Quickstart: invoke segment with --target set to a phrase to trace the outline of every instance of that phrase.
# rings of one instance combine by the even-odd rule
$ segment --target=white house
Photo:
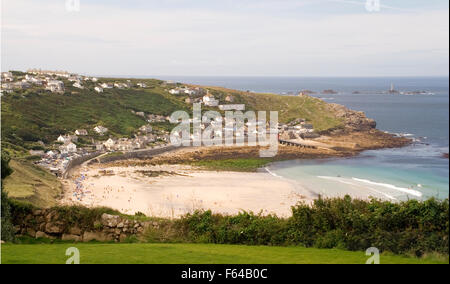
[[[117,150],[122,151],[128,151],[133,150],[136,145],[134,145],[133,141],[127,140],[119,140],[115,146],[114,148]]]
[[[178,89],[173,89],[169,90],[169,93],[175,95],[176,95],[180,94],[180,90]]]
[[[49,151],[45,154],[49,157],[53,157],[57,155],[57,152],[55,151],[49,150],[51,151]]]
[[[43,84],[43,80],[39,78],[32,77],[30,81],[32,83],[37,85],[41,85]]]
[[[60,135],[57,140],[59,142],[65,143],[72,142],[76,142],[78,141],[78,137],[75,135],[66,135],[64,136]]]
[[[108,130],[108,128],[101,126],[96,126],[94,129],[95,132],[101,135],[105,134]]]
[[[78,75],[71,75],[68,79],[69,81],[74,82],[82,80],[82,77]]]
[[[31,87],[31,83],[30,85],[29,83],[25,81],[26,82],[20,81],[22,82],[17,82],[13,83],[13,87],[17,89],[27,89]]]
[[[152,126],[150,125],[145,125],[141,127],[138,129],[142,132],[147,133],[151,133],[152,131]]]
[[[60,93],[64,93],[64,84],[62,81],[56,80],[49,80],[47,83],[46,90],[50,90],[52,92]]]
[[[137,86],[142,88],[146,88],[148,86],[144,83],[139,82],[138,84],[137,82]]]
[[[98,151],[102,151],[104,147],[103,143],[96,143],[95,145],[95,149]]]
[[[11,90],[12,92],[13,87],[14,87],[12,83],[2,83],[1,85],[1,89],[4,90]]]
[[[60,149],[61,153],[65,154],[70,153],[75,153],[77,151],[77,147],[74,143],[70,142],[65,144],[61,146],[60,145]]]
[[[219,102],[219,101],[215,99],[213,95],[208,94],[208,95],[203,96],[203,102],[206,106],[210,106],[213,107],[218,106]]]
[[[128,88],[132,87],[131,86],[131,83],[129,82],[125,83],[114,83],[114,87],[121,89]]]
[[[116,141],[114,139],[110,138],[105,142],[102,144],[104,145],[106,149],[111,150],[113,149],[116,143]]]
[[[78,82],[76,82],[72,85],[77,88],[84,89],[84,87],[79,83],[81,82],[76,81]]]
[[[45,154],[46,153],[42,150],[31,150],[29,151],[30,155],[37,156],[44,156]]]
[[[137,140],[133,140],[135,141],[132,141],[132,148],[135,149],[140,149],[144,147],[144,143],[141,142]]]
[[[58,142],[64,143],[66,140],[66,138],[64,136],[60,135],[57,139]]]
[[[314,132],[314,128],[312,124],[308,123],[303,123],[301,124],[300,125],[299,132],[302,133],[310,133]]]
[[[114,85],[110,83],[102,83],[100,86],[104,89],[108,89],[113,88]]]
[[[1,76],[2,81],[7,82],[12,82],[14,79],[14,77],[11,72],[3,72],[2,71]]]
[[[103,88],[102,88],[98,86],[97,85],[94,89],[95,91],[99,93],[103,92]]]
[[[184,91],[184,93],[189,95],[193,95],[197,92],[196,91],[191,89],[185,88]]]
[[[88,135],[88,134],[87,130],[83,129],[77,129],[75,132],[75,134],[80,136],[84,136]]]
[[[72,153],[77,151],[77,146],[73,143],[71,142],[67,144],[66,147],[67,151],[70,153]]]

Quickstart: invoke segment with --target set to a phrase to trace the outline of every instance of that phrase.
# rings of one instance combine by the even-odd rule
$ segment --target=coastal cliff
[[[344,128],[347,132],[358,131],[368,131],[376,128],[376,121],[372,119],[366,117],[365,112],[352,110],[342,105],[331,103],[327,105],[328,110],[336,116],[336,117],[344,122]],[[337,130],[332,130],[335,131]]]
[[[334,114],[336,118],[342,120],[344,126],[324,131],[321,134],[325,135],[325,140],[328,139],[328,142],[335,145],[334,149],[339,150],[344,150],[350,148],[351,151],[359,152],[365,150],[369,150],[387,148],[393,148],[402,147],[412,143],[411,139],[405,137],[401,137],[381,131],[376,128],[377,124],[375,120],[367,117],[364,112],[352,110],[342,105],[333,103],[329,103],[327,106],[330,112]],[[323,136],[322,138],[318,140],[323,140]]]

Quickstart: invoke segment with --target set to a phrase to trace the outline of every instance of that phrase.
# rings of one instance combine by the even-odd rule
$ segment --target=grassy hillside
[[[65,254],[66,249],[74,246],[80,250],[80,264],[139,264],[143,263],[150,264],[292,264],[307,264],[311,263],[328,264],[364,264],[368,258],[364,252],[353,252],[334,249],[321,249],[298,247],[243,246],[239,245],[186,244],[113,244],[83,243],[72,244],[68,243],[63,244],[32,244],[24,245],[2,244],[2,264],[21,263],[43,263],[64,264],[68,258]],[[416,258],[385,254],[380,255],[380,264],[415,264],[448,263],[448,259],[430,258]]]
[[[172,95],[167,92],[171,87],[164,86],[163,82],[158,80],[132,80],[132,82],[145,82],[149,88],[141,89],[137,88],[127,89],[106,89],[100,94],[93,91],[93,87],[102,82],[120,82],[126,79],[102,78],[98,83],[88,82],[83,83],[87,88],[83,90],[72,87],[72,82],[64,81],[66,88],[65,94],[55,94],[36,86],[30,89],[7,94],[2,97],[1,115],[2,127],[2,141],[3,147],[10,148],[6,143],[27,148],[39,147],[35,142],[41,140],[46,143],[54,141],[58,135],[73,131],[78,128],[86,128],[92,135],[92,128],[97,125],[103,125],[110,129],[110,134],[117,136],[129,136],[145,123],[145,119],[132,113],[132,111],[164,115],[169,115],[176,110],[189,110],[193,107],[183,102],[187,95]],[[213,87],[208,87],[213,95],[223,103],[227,95],[231,94],[235,99],[235,103],[245,103],[248,110],[268,110],[279,111],[279,119],[284,123],[296,118],[304,118],[313,123],[317,130],[323,130],[339,126],[343,123],[326,110],[326,103],[318,99],[307,97],[289,97],[270,94],[258,94]],[[170,128],[169,124],[162,126],[166,129]]]
[[[297,118],[303,118],[312,123],[317,131],[321,131],[342,126],[342,121],[338,119],[326,109],[326,103],[319,99],[307,96],[300,97],[296,96],[283,96],[272,94],[255,93],[245,92],[216,87],[211,87],[212,92],[215,96],[224,100],[227,95],[231,94],[235,99],[235,103],[245,103],[248,110],[252,110],[256,111],[260,110],[273,111],[279,111],[279,120],[282,122],[288,122]]]
[[[4,190],[8,193],[8,197],[29,202],[39,207],[47,207],[56,205],[56,197],[58,197],[61,192],[61,185],[55,176],[42,169],[27,162],[11,160],[10,165],[14,172],[3,181]]]
[[[175,110],[188,108],[180,99],[166,93],[156,80],[146,80],[151,87],[147,89],[105,89],[104,93],[99,94],[94,91],[86,89],[82,90],[72,87],[67,87],[65,94],[55,94],[35,87],[25,91],[18,91],[14,94],[2,96],[2,133],[3,141],[10,142],[16,145],[25,145],[29,142],[41,140],[46,143],[54,141],[58,135],[80,128],[85,128],[92,132],[92,128],[96,125],[103,125],[109,128],[112,134],[121,135],[129,135],[145,123],[145,119],[134,114],[130,111],[142,111],[148,113],[168,115]],[[71,86],[70,82],[66,81],[66,86]],[[113,82],[118,80],[104,80],[103,81]],[[94,84],[86,85],[92,89]]]

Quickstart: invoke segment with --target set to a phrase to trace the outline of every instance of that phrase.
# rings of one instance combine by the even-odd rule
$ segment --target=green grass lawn
[[[247,159],[236,159],[214,160],[205,160],[189,162],[191,165],[198,166],[202,167],[207,170],[228,171],[253,172],[262,167],[266,166],[272,160],[263,158],[249,158]]]
[[[364,252],[353,252],[334,249],[321,249],[297,247],[280,247],[258,246],[199,244],[116,244],[83,243],[66,243],[62,244],[2,244],[1,249],[2,263],[43,263],[64,264],[68,258],[65,254],[67,248],[72,247],[78,248],[80,253],[80,264],[97,264],[101,263],[114,264],[118,263],[133,264],[145,263],[150,264],[282,264],[306,264],[310,263],[333,264],[364,264],[368,258]],[[380,259],[381,264],[417,264],[448,263],[448,260],[433,258],[420,259],[387,254],[381,254]]]

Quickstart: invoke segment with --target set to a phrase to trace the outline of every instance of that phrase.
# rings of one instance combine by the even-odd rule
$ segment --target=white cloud
[[[63,0],[46,2],[42,4],[21,0],[9,0],[3,2],[2,43],[2,69],[26,69],[30,67],[54,68],[94,74],[118,74],[141,75],[150,74],[209,75],[298,75],[309,76],[360,75],[446,75],[448,71],[448,50],[449,46],[448,11],[422,11],[411,13],[379,13],[335,14],[293,17],[271,12],[272,1],[263,2],[255,13],[226,9],[203,9],[199,8],[183,9],[124,9],[118,6],[110,6],[86,3],[82,0],[80,12],[65,12]]]

